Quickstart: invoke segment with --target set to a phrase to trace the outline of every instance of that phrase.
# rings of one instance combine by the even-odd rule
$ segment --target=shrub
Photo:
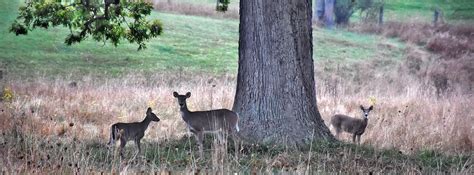
[[[13,91],[9,88],[5,88],[4,90],[3,88],[2,98],[1,96],[2,101],[10,102],[12,101],[14,96]]]
[[[359,10],[360,14],[361,17],[364,22],[376,22],[379,14],[379,8],[384,5],[383,0],[358,0],[356,4],[356,9]]]
[[[336,24],[341,25],[346,25],[349,23],[349,19],[352,15],[354,11],[354,7],[355,3],[353,0],[338,0],[335,2],[335,6],[334,11]]]

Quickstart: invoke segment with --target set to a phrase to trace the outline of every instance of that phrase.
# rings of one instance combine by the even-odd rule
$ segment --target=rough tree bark
[[[236,93],[233,110],[239,114],[240,118],[241,135],[245,140],[256,143],[281,144],[296,147],[304,145],[313,139],[334,139],[322,120],[316,104],[312,42],[311,9],[311,0],[240,0],[240,12],[239,63]]]

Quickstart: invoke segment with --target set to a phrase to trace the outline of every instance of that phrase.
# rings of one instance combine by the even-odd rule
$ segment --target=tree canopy
[[[161,34],[163,30],[162,24],[158,19],[150,20],[147,19],[153,8],[151,4],[143,2],[130,2],[126,0],[73,0],[69,3],[59,0],[32,0],[25,3],[25,6],[19,7],[19,15],[15,21],[11,25],[10,31],[18,35],[25,35],[37,28],[43,28],[47,29],[51,27],[62,26],[67,27],[71,33],[64,39],[67,45],[78,43],[89,37],[99,42],[110,42],[116,46],[123,40],[138,44],[138,50],[146,48],[146,42],[150,39],[156,37]]]

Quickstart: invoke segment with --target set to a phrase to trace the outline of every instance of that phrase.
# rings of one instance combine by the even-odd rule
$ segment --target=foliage
[[[217,11],[224,12],[228,10],[228,7],[230,3],[230,0],[217,0],[216,12]]]
[[[381,8],[384,4],[384,0],[359,0],[361,1],[357,1],[356,9],[359,10],[361,16],[364,22],[373,22],[377,21],[377,18],[379,14],[380,6]]]
[[[336,24],[343,25],[348,24],[349,20],[349,19],[352,15],[354,11],[354,7],[356,3],[352,0],[337,0],[335,3],[334,11]]]
[[[121,39],[125,39],[132,43],[138,44],[138,50],[146,48],[146,41],[161,34],[163,29],[161,22],[158,20],[147,20],[146,16],[150,15],[153,8],[151,4],[140,2],[130,2],[124,1],[120,2],[117,0],[113,2],[108,1],[91,3],[85,0],[67,4],[56,1],[33,0],[26,3],[26,6],[19,7],[19,15],[11,26],[10,31],[18,35],[26,35],[30,31],[39,28],[47,29],[51,27],[62,26],[67,27],[71,33],[65,39],[66,44],[71,45],[82,41],[89,36],[99,42],[104,42],[109,41],[116,46],[119,44]]]
[[[2,92],[1,100],[8,102],[11,102],[13,100],[14,96],[13,92],[10,88],[6,88],[4,89],[3,90],[3,94]]]
[[[348,24],[350,18],[354,12],[359,11],[360,15],[365,22],[372,22],[376,21],[379,14],[380,7],[384,5],[384,0],[360,0],[356,1],[350,0],[337,0],[335,6],[335,11],[334,11],[337,24],[342,25]]]

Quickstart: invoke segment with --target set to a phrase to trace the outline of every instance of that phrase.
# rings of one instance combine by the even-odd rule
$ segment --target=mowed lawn
[[[238,20],[228,19],[216,19],[201,17],[153,12],[150,18],[160,19],[163,23],[165,28],[163,35],[148,42],[148,48],[137,52],[137,45],[128,43],[124,40],[117,48],[108,43],[100,43],[90,40],[69,47],[63,42],[69,31],[61,27],[46,29],[38,29],[25,36],[16,36],[8,31],[11,24],[16,16],[17,10],[21,3],[19,0],[0,1],[0,61],[8,72],[21,76],[40,75],[44,76],[85,75],[94,74],[110,76],[122,75],[123,73],[138,72],[183,71],[190,72],[201,72],[215,74],[233,74],[237,73],[238,55]],[[397,60],[402,57],[404,45],[395,39],[388,39],[374,35],[359,34],[340,30],[328,30],[315,27],[314,32],[314,60],[357,61],[378,57],[392,57]]]

